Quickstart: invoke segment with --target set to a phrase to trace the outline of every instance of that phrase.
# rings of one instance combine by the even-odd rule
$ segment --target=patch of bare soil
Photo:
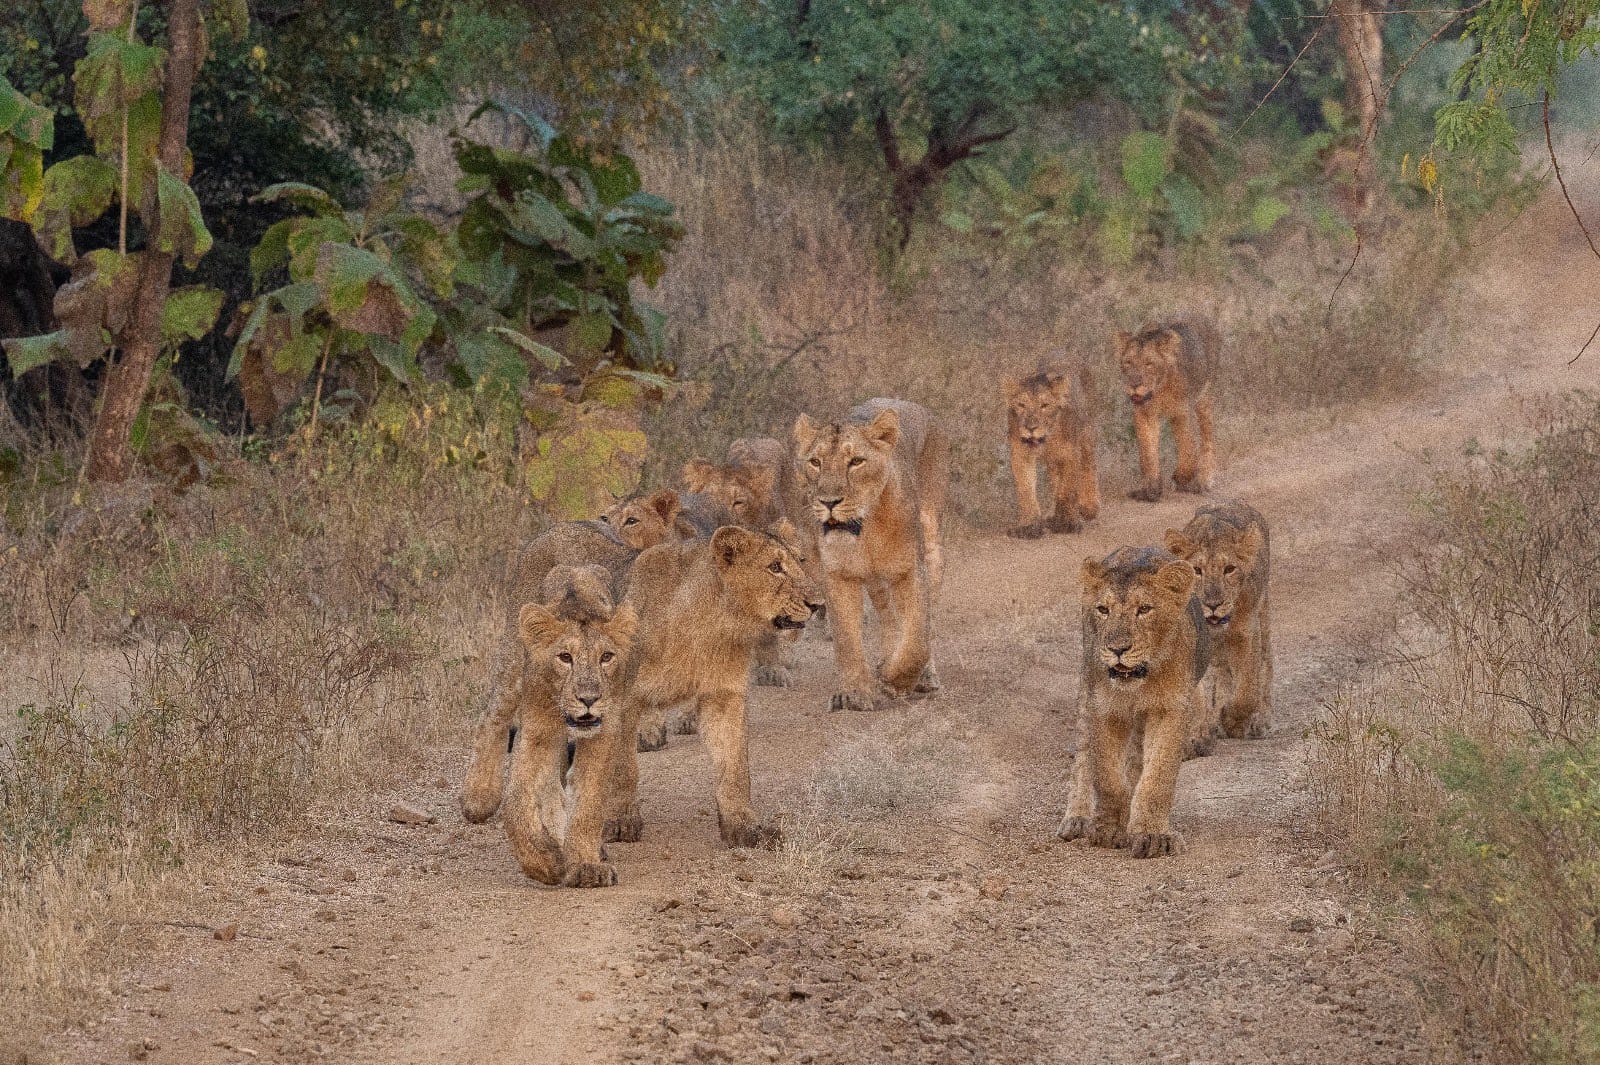
[[[833,671],[826,643],[804,641],[800,688],[753,693],[752,753],[757,801],[789,811],[792,844],[779,854],[728,853],[715,847],[708,760],[692,737],[643,758],[646,840],[613,848],[623,883],[605,891],[543,890],[519,876],[498,825],[465,827],[453,805],[463,752],[442,752],[438,769],[289,849],[218,873],[198,907],[155,916],[111,1016],[30,1058],[79,1062],[482,1062],[703,1061],[756,1062],[1414,1062],[1451,1059],[1424,1019],[1425,962],[1390,943],[1351,896],[1337,857],[1311,835],[1302,779],[1303,733],[1323,702],[1363,666],[1358,648],[1385,622],[1397,593],[1384,561],[1409,532],[1428,457],[1457,455],[1470,438],[1490,445],[1515,428],[1524,398],[1600,380],[1600,357],[1563,366],[1600,317],[1593,261],[1549,200],[1512,229],[1467,294],[1480,318],[1464,351],[1440,354],[1437,386],[1408,402],[1364,412],[1322,433],[1255,447],[1222,475],[1218,493],[1250,500],[1274,523],[1277,729],[1266,740],[1221,742],[1214,755],[1184,765],[1175,820],[1189,844],[1178,858],[1144,861],[1053,839],[1070,778],[1078,637],[1074,603],[1077,562],[1182,524],[1197,500],[1179,495],[1149,506],[1116,499],[1086,535],[1022,543],[988,535],[956,543],[937,622],[945,692],[935,700],[873,714],[827,714]],[[407,826],[387,819],[401,798],[436,818]]]

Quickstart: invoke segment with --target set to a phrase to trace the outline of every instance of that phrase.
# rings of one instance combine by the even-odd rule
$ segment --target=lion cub
[[[1001,387],[1008,407],[1010,461],[1018,502],[1018,523],[1008,535],[1033,540],[1047,531],[1075,534],[1098,515],[1100,504],[1096,460],[1095,422],[1091,404],[1095,389],[1092,376],[1086,368],[1074,374],[1062,369],[1043,368],[1028,377],[1006,379]],[[1038,470],[1041,460],[1052,483],[1054,513],[1043,521],[1037,492]]]
[[[1097,847],[1130,847],[1136,859],[1174,854],[1180,842],[1169,825],[1180,763],[1196,728],[1205,728],[1196,688],[1209,663],[1212,642],[1193,591],[1197,575],[1192,565],[1161,549],[1124,547],[1101,560],[1085,559],[1080,574],[1083,608],[1083,651],[1080,704],[1081,740],[1072,798],[1057,835],[1066,841],[1086,836]]]
[[[1255,738],[1265,735],[1270,725],[1272,670],[1269,600],[1270,550],[1268,524],[1259,512],[1244,503],[1234,501],[1201,507],[1181,532],[1169,530],[1164,538],[1168,550],[1192,564],[1199,573],[1199,596],[1205,623],[1214,635],[1213,675],[1222,704],[1219,722],[1226,736]]]
[[[939,684],[931,659],[930,608],[942,578],[941,520],[949,476],[947,443],[929,411],[915,404],[889,399],[873,399],[853,409],[843,422],[820,424],[801,413],[793,428],[796,460],[819,543],[841,687],[832,700],[831,709],[871,710],[876,707],[878,680],[894,695],[937,691]],[[864,597],[870,596],[885,628],[895,622],[900,630],[876,680],[867,664],[863,643]]]
[[[802,628],[820,603],[797,555],[791,526],[783,522],[770,534],[734,526],[720,527],[710,539],[660,545],[643,552],[633,566],[624,603],[638,612],[638,630],[622,681],[626,690],[625,717],[627,736],[617,748],[609,831],[617,840],[639,840],[643,827],[637,804],[637,733],[640,722],[682,702],[693,701],[715,772],[718,816],[722,840],[729,848],[775,844],[778,830],[756,818],[751,803],[746,734],[746,697],[752,654],[767,633]]]
[[[612,760],[626,729],[616,704],[616,672],[631,645],[636,619],[631,607],[613,608],[607,571],[598,565],[554,567],[544,581],[540,602],[525,603],[518,612],[517,635],[523,654],[514,681],[503,690],[505,707],[495,707],[481,729],[474,773],[492,774],[497,801],[500,765],[504,757],[504,731],[493,719],[500,713],[515,719],[516,733],[506,791],[504,821],[511,848],[526,875],[541,882],[582,888],[614,885],[617,878],[600,845]]]
[[[1114,335],[1114,346],[1133,411],[1134,426],[1139,447],[1142,484],[1129,495],[1140,501],[1157,501],[1163,493],[1163,480],[1160,468],[1160,419],[1169,421],[1179,451],[1172,481],[1179,491],[1203,493],[1209,490],[1215,471],[1212,383],[1221,340],[1215,326],[1208,318],[1180,318],[1146,327],[1135,334],[1119,331]]]

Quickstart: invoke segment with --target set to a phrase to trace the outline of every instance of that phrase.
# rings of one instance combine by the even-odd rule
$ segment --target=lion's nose
[[[837,498],[825,499],[819,498],[818,502],[830,511],[844,501],[842,497]]]
[[[1108,650],[1115,656],[1120,659],[1126,653],[1131,650],[1131,642],[1119,645],[1108,645]]]
[[[592,709],[595,704],[599,701],[600,695],[578,695],[576,699],[587,709]]]
[[[821,602],[807,601],[806,605],[810,614],[815,615],[822,610],[825,604]]]

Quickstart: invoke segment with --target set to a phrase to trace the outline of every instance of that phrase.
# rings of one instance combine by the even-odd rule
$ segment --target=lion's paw
[[[614,866],[606,862],[586,862],[571,866],[565,872],[562,879],[563,886],[575,888],[594,888],[614,886],[617,882],[617,874]]]
[[[1209,493],[1209,483],[1198,479],[1180,480],[1174,478],[1174,488],[1181,493],[1203,495]]]
[[[1128,836],[1125,830],[1119,823],[1101,819],[1096,819],[1088,836],[1090,844],[1097,847],[1114,849],[1128,846]]]
[[[1074,534],[1082,531],[1084,527],[1083,521],[1075,516],[1065,515],[1058,512],[1047,521],[1046,526],[1050,532],[1064,534]]]
[[[648,752],[659,751],[667,746],[667,732],[665,722],[658,725],[639,728],[637,743],[637,750],[641,752]]]
[[[641,814],[631,813],[605,822],[602,838],[604,842],[637,842],[642,839],[644,824]]]
[[[721,834],[724,845],[729,848],[774,849],[782,842],[782,831],[778,827],[767,822],[754,822],[740,826],[724,827]]]
[[[673,732],[679,735],[695,735],[699,733],[699,715],[696,709],[686,709],[677,716]]]
[[[468,788],[461,796],[461,807],[463,816],[466,821],[473,824],[481,824],[493,816],[500,806],[502,796],[500,790],[497,786],[494,790]]]
[[[855,689],[835,693],[832,697],[829,710],[836,712],[845,710],[860,711],[871,711],[877,709],[877,702],[873,693],[865,690]]]
[[[911,693],[921,695],[927,695],[936,693],[942,690],[942,683],[932,662],[929,662],[923,669],[910,689]]]
[[[1270,725],[1268,721],[1255,717],[1243,721],[1224,725],[1225,734],[1230,738],[1243,739],[1258,739],[1266,737],[1270,732]]]
[[[1068,815],[1063,819],[1056,833],[1057,837],[1065,841],[1071,841],[1090,836],[1093,827],[1091,818],[1085,817]]]
[[[791,669],[782,665],[755,666],[752,675],[752,679],[756,685],[761,686],[783,688],[790,688],[795,684]]]
[[[1207,756],[1212,753],[1215,742],[1214,738],[1210,736],[1195,738],[1190,738],[1185,741],[1183,752],[1183,760],[1189,760]]]
[[[1007,535],[1012,538],[1030,540],[1039,539],[1044,535],[1045,529],[1043,523],[1038,520],[1030,523],[1017,525],[1007,530]]]
[[[1143,485],[1127,493],[1130,499],[1143,502],[1154,502],[1159,501],[1162,495],[1162,490],[1160,486]]]
[[[1132,857],[1139,859],[1152,858],[1177,855],[1181,850],[1181,838],[1175,833],[1137,833],[1132,836],[1130,846]]]

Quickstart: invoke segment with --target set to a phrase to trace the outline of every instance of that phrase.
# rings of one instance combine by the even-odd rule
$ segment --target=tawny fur
[[[880,681],[892,696],[935,691],[940,686],[931,656],[931,605],[943,577],[942,523],[949,474],[947,441],[926,408],[899,400],[875,399],[854,408],[844,422],[818,423],[802,413],[793,427],[796,466],[817,535],[841,682],[831,708],[865,710],[876,708]],[[865,599],[871,597],[885,631],[897,626],[898,632],[875,678],[867,663],[863,642]]]
[[[513,854],[526,875],[543,883],[579,887],[610,886],[617,878],[598,843],[615,749],[624,737],[631,742],[614,678],[630,646],[636,621],[632,607],[613,608],[608,571],[598,566],[562,566],[550,570],[542,584],[539,601],[523,603],[517,610],[516,638],[520,650],[480,728],[462,804],[470,820],[482,820],[500,804],[507,731],[513,724],[516,730],[505,793],[504,823]]]
[[[1261,513],[1240,501],[1202,506],[1181,532],[1169,530],[1164,540],[1169,551],[1191,563],[1199,573],[1197,592],[1207,627],[1213,632],[1214,652],[1211,669],[1222,732],[1225,736],[1255,738],[1267,734],[1271,717],[1272,660],[1269,594],[1270,576],[1270,538],[1267,524]]]
[[[1010,460],[1018,504],[1018,521],[1008,535],[1031,540],[1047,532],[1075,533],[1098,515],[1100,504],[1096,455],[1095,390],[1092,374],[1085,368],[1077,371],[1059,367],[1045,367],[1022,379],[1007,378],[1001,388],[1007,404]],[[1041,462],[1051,482],[1053,513],[1045,519],[1038,498],[1038,475]]]
[[[1072,798],[1057,835],[1068,840],[1085,837],[1098,847],[1131,847],[1134,857],[1153,857],[1175,853],[1181,841],[1169,825],[1180,765],[1196,729],[1205,730],[1203,710],[1197,706],[1198,683],[1209,663],[1211,638],[1202,621],[1192,565],[1159,548],[1122,548],[1102,560],[1085,559],[1080,574],[1083,608],[1083,652],[1080,697],[1080,742]]]
[[[631,571],[625,604],[637,610],[639,624],[626,670],[626,721],[631,732],[643,718],[679,703],[692,702],[713,763],[720,833],[725,846],[769,846],[777,840],[777,830],[757,817],[751,803],[746,734],[746,695],[752,652],[770,631],[801,627],[813,613],[819,598],[792,548],[792,529],[782,524],[774,535],[731,526],[720,529],[708,540],[661,544],[642,553]],[[637,744],[623,741],[617,751],[609,832],[619,840],[637,840],[643,828],[637,801]]]
[[[1118,331],[1112,339],[1126,390],[1133,407],[1133,422],[1138,441],[1142,484],[1129,494],[1135,499],[1153,502],[1162,496],[1164,482],[1160,467],[1160,423],[1163,418],[1170,424],[1178,452],[1172,483],[1179,491],[1199,493],[1209,492],[1215,473],[1212,384],[1220,352],[1220,335],[1209,317],[1183,317],[1144,327],[1136,335]]]

